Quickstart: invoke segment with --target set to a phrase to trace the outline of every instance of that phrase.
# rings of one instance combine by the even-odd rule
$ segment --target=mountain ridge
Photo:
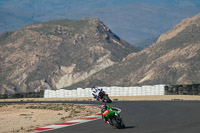
[[[6,33],[1,35],[6,37],[5,41],[0,41],[0,55],[2,63],[0,64],[1,72],[1,84],[0,82],[1,89],[1,93],[8,93],[21,92],[34,91],[46,89],[57,89],[68,86],[83,80],[93,74],[121,60],[131,52],[137,52],[138,50],[128,43],[118,37],[106,26],[98,19],[91,19],[85,18],[79,21],[75,20],[59,20],[42,23],[27,25],[19,30],[10,34]]]
[[[187,18],[181,21],[179,25],[178,23],[173,29],[174,30],[170,30],[164,34],[163,34],[158,38],[157,42],[165,41],[166,40],[171,38],[175,36],[182,31],[187,27],[192,25],[196,25],[199,26],[199,20],[200,22],[199,18],[200,20],[200,14],[198,14],[194,16],[193,17]]]
[[[134,47],[116,35],[102,22],[98,19],[94,19],[84,18],[79,21],[66,19],[67,20],[56,20],[48,22],[28,25],[15,32],[8,32],[0,35],[0,66],[1,70],[0,85],[0,93],[10,93],[34,91],[48,89],[59,89],[63,88],[68,89],[73,89],[79,87],[106,86],[131,86],[142,85],[165,84],[181,84],[200,83],[200,66],[199,62],[200,56],[200,16],[199,14],[193,17],[185,19],[181,23],[176,25],[173,29],[161,35],[155,43],[140,52]]]
[[[142,85],[165,84],[182,84],[199,83],[200,79],[199,74],[200,74],[199,67],[200,65],[198,60],[200,59],[200,37],[199,39],[200,31],[200,16],[199,14],[195,16],[184,20],[173,29],[166,33],[165,33],[158,38],[158,41],[149,47],[137,53],[131,53],[120,62],[113,65],[97,73],[86,80],[82,82],[73,85],[71,88],[75,87],[79,87],[81,86],[86,87],[94,85],[101,86],[131,86]],[[192,22],[187,24],[187,26],[183,26],[184,28],[183,30],[182,26],[180,32],[175,32],[177,35],[168,37],[169,33],[176,31],[180,26],[186,22]],[[104,78],[98,78],[102,76]],[[192,21],[195,20],[195,22]]]

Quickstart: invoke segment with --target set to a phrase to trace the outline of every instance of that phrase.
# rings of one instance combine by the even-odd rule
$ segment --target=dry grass
[[[27,104],[23,103],[24,104],[0,104],[0,133],[15,133],[19,132],[22,133],[26,133],[33,132],[33,129],[46,126],[49,125],[61,123],[66,121],[75,119],[79,119],[86,116],[96,114],[100,112],[99,108],[83,106],[71,104],[61,104],[55,103],[57,104],[47,103],[49,104],[43,103],[36,103],[38,104],[31,103]]]

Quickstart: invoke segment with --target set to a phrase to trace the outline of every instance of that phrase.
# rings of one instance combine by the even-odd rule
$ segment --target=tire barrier
[[[0,94],[0,99],[6,99],[21,98],[43,98],[44,96],[44,90],[42,90],[38,92],[31,92],[23,93],[9,94]]]
[[[192,84],[188,85],[177,85],[165,86],[165,95],[200,95],[200,84]]]
[[[148,86],[134,87],[120,87],[116,86],[108,87],[98,87],[101,88],[110,96],[136,96],[155,95],[200,95],[200,84],[177,85],[165,85],[161,84],[161,85]],[[38,92],[17,93],[15,94],[0,94],[0,99],[17,98],[62,98],[81,97],[91,97],[92,95],[91,96],[92,91],[91,88],[76,88],[78,89],[70,90],[61,89],[57,90],[42,90]]]
[[[165,93],[165,86],[167,85],[155,85],[153,86],[132,87],[119,87],[115,86],[109,87],[99,87],[97,88],[101,88],[110,96],[136,96],[153,95],[164,95]],[[69,97],[67,98],[74,97],[90,97],[92,96],[92,92],[91,88],[84,88],[86,89],[80,88],[78,88],[74,90],[66,90],[62,89],[58,90],[45,90],[44,94],[44,98],[64,98]]]

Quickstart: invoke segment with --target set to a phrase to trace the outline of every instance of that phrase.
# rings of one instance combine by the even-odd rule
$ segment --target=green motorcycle
[[[120,118],[120,116],[117,111],[118,110],[107,105],[104,106],[106,106],[106,110],[103,110],[102,113],[102,119],[103,117],[104,121],[108,121],[110,125],[115,127],[119,129],[125,128],[125,126],[122,120],[122,118]]]

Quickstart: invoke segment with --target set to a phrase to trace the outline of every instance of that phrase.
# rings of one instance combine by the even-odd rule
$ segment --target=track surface
[[[102,119],[90,122],[59,129],[55,130],[47,131],[42,132],[45,133],[100,133],[200,133],[200,101],[151,101],[129,102],[125,101],[121,102],[115,101],[109,105],[120,108],[122,110],[120,114],[126,126],[126,129],[116,129],[107,124],[104,123]],[[91,104],[101,104],[101,102],[74,102],[72,103]]]

